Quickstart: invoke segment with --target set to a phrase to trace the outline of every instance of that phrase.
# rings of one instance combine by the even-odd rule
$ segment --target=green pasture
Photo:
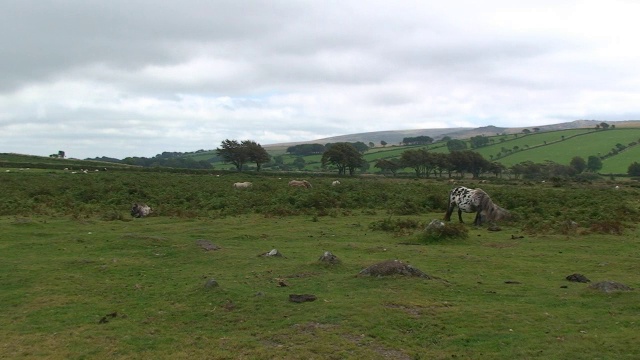
[[[489,160],[493,158],[498,159],[497,161],[502,162],[503,160],[498,158],[505,155],[504,149],[512,150],[516,148],[522,151],[531,151],[532,148],[543,146],[549,146],[548,150],[552,149],[556,143],[570,138],[595,132],[593,129],[568,129],[570,130],[551,131],[526,134],[515,134],[494,136],[490,137],[490,144],[475,150]]]
[[[635,162],[640,162],[640,146],[633,146],[635,147],[630,147],[620,152],[616,155],[607,158],[602,161],[603,166],[600,173],[604,175],[612,173],[613,174],[626,174],[628,169],[629,165]]]
[[[424,240],[423,227],[432,220],[443,218],[449,184],[443,181],[417,179],[343,178],[339,187],[330,186],[332,178],[310,177],[313,189],[288,188],[288,177],[225,173],[219,176],[149,172],[109,172],[72,175],[64,171],[0,172],[4,200],[0,205],[0,355],[9,359],[442,359],[446,358],[501,359],[639,359],[637,342],[639,301],[639,188],[630,182],[617,189],[608,180],[590,184],[532,184],[508,181],[481,184],[494,200],[515,215],[497,230],[467,225],[467,238]],[[364,277],[357,274],[366,267],[385,260],[399,260],[430,275],[431,279],[405,276]],[[628,285],[635,290],[606,293],[564,278],[573,273],[583,274],[594,283],[609,280]],[[145,202],[156,210],[149,218],[132,218],[127,212],[133,202]],[[316,301],[300,303],[288,301],[291,294],[315,294]],[[317,260],[328,250],[342,261],[332,266]],[[231,189],[234,181],[253,181],[252,189]],[[197,241],[207,241],[221,248],[206,252]],[[276,248],[284,257],[260,256]],[[476,186],[477,182],[462,179],[463,185]],[[205,286],[213,278],[219,286]],[[474,215],[462,215],[469,224]]]
[[[586,160],[589,156],[604,156],[619,144],[626,146],[640,140],[640,128],[618,128],[598,131],[590,128],[564,130],[489,136],[489,145],[474,150],[481,154],[485,159],[498,162],[508,167],[524,161],[531,161],[535,163],[544,163],[550,160],[563,165],[568,165],[573,157],[580,156]],[[445,143],[439,142],[425,146],[404,146],[390,145],[385,147],[377,146],[367,151],[363,156],[370,166],[367,172],[372,173],[379,172],[373,166],[378,159],[400,158],[403,152],[412,149],[426,148],[429,152],[449,153]],[[637,159],[635,146],[603,160],[602,174],[626,174],[629,165]],[[286,146],[266,146],[267,150],[272,157],[282,156],[285,164],[292,165],[297,156],[286,154]],[[303,157],[306,163],[302,171],[315,172],[322,170],[321,163],[321,155],[317,154]],[[50,167],[54,164],[62,164],[59,159],[46,159],[35,157],[28,161],[24,158],[6,159],[3,153],[0,157],[0,165],[9,161],[20,161],[26,166],[30,162],[46,162]],[[210,159],[216,156],[215,151],[205,151],[185,155],[197,161]],[[225,164],[221,162],[214,162],[214,168],[218,170],[227,170],[235,168],[232,164]],[[76,161],[75,166],[83,166],[81,162]],[[82,163],[87,167],[95,164]],[[405,169],[409,173],[413,172]]]
[[[553,161],[560,164],[568,165],[573,157],[580,156],[586,160],[589,156],[595,156],[604,155],[610,152],[619,143],[625,146],[632,142],[637,142],[640,137],[640,129],[628,129],[620,130],[613,130],[590,132],[584,135],[571,137],[565,137],[566,140],[544,146],[517,151],[508,156],[499,159],[498,161],[506,166],[510,166],[525,161],[532,161],[535,163],[543,163],[547,161]],[[607,172],[626,173],[630,161],[624,167],[616,168],[610,167],[611,171]]]

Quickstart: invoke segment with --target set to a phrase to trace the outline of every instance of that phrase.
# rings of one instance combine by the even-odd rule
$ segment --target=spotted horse
[[[459,221],[463,224],[462,216],[462,212],[471,213],[475,212],[476,216],[474,221],[474,225],[479,226],[483,221],[494,222],[510,217],[510,212],[494,203],[486,192],[479,188],[473,189],[461,186],[453,188],[450,192],[447,209],[445,216],[445,221],[451,221],[451,216],[455,207],[458,207],[458,213]]]

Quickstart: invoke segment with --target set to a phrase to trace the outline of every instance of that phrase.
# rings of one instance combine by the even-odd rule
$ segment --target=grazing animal
[[[145,217],[149,215],[152,211],[152,210],[147,204],[134,203],[131,209],[131,216],[137,218]]]
[[[312,188],[312,187],[311,183],[306,180],[292,180],[287,184],[290,186],[295,187],[299,187]]]
[[[247,189],[252,187],[252,183],[250,182],[237,182],[233,184],[233,187],[236,189]]]
[[[340,185],[340,181],[336,180],[334,181],[333,181],[331,185],[333,186],[337,186]]]
[[[495,204],[490,198],[488,194],[480,188],[472,189],[460,186],[454,188],[450,191],[447,209],[445,216],[445,221],[450,221],[454,208],[458,206],[458,213],[459,221],[463,224],[462,215],[462,211],[469,213],[475,212],[476,216],[473,224],[479,226],[484,220],[493,222],[510,217],[510,213],[506,210]]]

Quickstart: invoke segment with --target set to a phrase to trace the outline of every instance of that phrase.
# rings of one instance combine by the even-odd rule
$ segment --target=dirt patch
[[[139,234],[131,233],[127,233],[123,235],[123,238],[125,238],[137,240],[149,240],[155,242],[163,242],[168,240],[168,238],[160,236],[143,235]]]
[[[213,251],[221,249],[222,248],[214,244],[207,240],[201,239],[197,240],[196,239],[196,244],[204,250],[207,251]]]
[[[508,248],[515,247],[519,245],[518,243],[508,242],[510,243],[497,243],[493,242],[495,243],[485,243],[482,245],[488,247],[493,248],[497,248],[499,249],[504,248]]]
[[[306,333],[316,333],[317,330],[325,330],[335,328],[337,327],[337,325],[329,324],[324,324],[316,322],[308,322],[310,323],[300,324],[295,324],[291,326],[296,329],[298,331]]]
[[[392,349],[382,346],[373,342],[373,339],[366,337],[363,333],[362,335],[345,334],[343,337],[359,346],[365,347],[370,349],[378,354],[380,359],[408,360],[413,358],[400,350]]]

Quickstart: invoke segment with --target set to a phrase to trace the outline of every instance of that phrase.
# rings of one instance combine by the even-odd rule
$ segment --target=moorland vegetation
[[[405,174],[378,176],[356,171],[353,176],[339,175],[336,170],[287,172],[271,170],[253,171],[213,168],[145,167],[97,161],[4,155],[0,158],[3,199],[0,203],[0,259],[0,352],[5,358],[178,359],[298,359],[302,358],[353,359],[525,358],[533,359],[600,358],[633,359],[640,357],[637,338],[640,186],[633,178],[586,173],[590,149],[581,162],[573,156],[563,165],[530,159],[526,166],[544,166],[545,177],[522,170],[522,174],[460,173],[424,176],[410,168]],[[465,224],[443,222],[449,190],[456,185],[483,188],[494,202],[513,213],[510,221],[473,227],[473,214],[464,214]],[[362,157],[377,154],[376,161],[430,153],[465,154],[475,149],[449,151],[445,142],[399,147],[367,150]],[[525,139],[527,145],[539,134],[533,131],[478,148],[485,150]],[[130,212],[133,203],[145,203],[153,209],[149,217],[133,218]],[[575,137],[607,136],[619,142],[618,129],[590,131]],[[403,265],[395,275],[361,275],[376,266],[388,269]],[[309,180],[313,188],[293,188],[286,185],[292,179]],[[563,166],[582,169],[581,176],[558,176]],[[619,153],[601,160],[603,164],[637,148],[630,145]],[[233,183],[251,181],[252,187],[235,189]],[[338,261],[327,263],[320,261],[329,251]],[[539,149],[552,149],[550,138]],[[568,132],[557,144],[571,141]],[[322,164],[322,153],[314,156]],[[611,288],[600,284],[622,284]]]

